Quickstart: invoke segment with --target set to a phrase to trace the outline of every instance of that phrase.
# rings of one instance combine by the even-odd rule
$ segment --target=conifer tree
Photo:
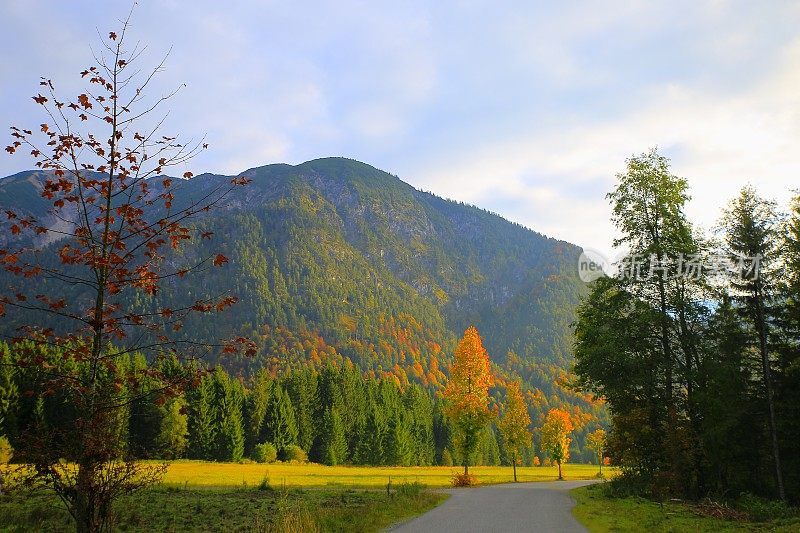
[[[276,448],[281,456],[284,455],[288,446],[297,444],[298,432],[295,417],[294,410],[288,395],[282,385],[276,384],[273,388],[270,402],[267,413],[267,418],[265,422],[265,442],[271,442]]]
[[[337,408],[326,408],[322,423],[323,455],[325,464],[334,466],[346,462],[348,449],[342,420]]]
[[[200,381],[198,386],[188,392],[188,406],[189,456],[196,459],[210,460],[214,459],[217,428],[216,423],[214,387],[212,376],[206,375]]]

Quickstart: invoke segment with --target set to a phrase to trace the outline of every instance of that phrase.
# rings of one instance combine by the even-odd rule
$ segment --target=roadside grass
[[[246,463],[242,464],[193,461],[176,461],[171,464],[163,480],[164,485],[193,488],[253,487],[258,485],[265,476],[269,477],[274,485],[295,488],[339,487],[348,488],[385,488],[390,478],[393,484],[417,482],[432,488],[450,487],[454,475],[462,471],[461,467],[385,467],[363,466],[329,466],[314,464],[275,463],[271,464]],[[476,466],[469,469],[478,479],[479,484],[491,484],[513,482],[512,468],[508,466]],[[518,481],[552,481],[557,479],[558,467],[517,467]],[[599,468],[595,465],[567,464],[562,467],[565,480],[594,479]],[[614,475],[615,469],[604,469],[604,473]]]
[[[407,487],[396,490],[390,497],[384,491],[273,489],[191,489],[156,487],[121,499],[115,507],[112,530],[126,532],[181,531],[216,532],[251,532],[258,533],[290,531],[378,531],[392,524],[429,510],[445,499],[447,495]],[[32,495],[0,496],[0,532],[71,532],[75,529],[68,514],[53,495],[41,493]]]
[[[571,494],[578,504],[573,508],[573,515],[593,533],[620,532],[636,532],[645,531],[658,533],[699,532],[741,532],[746,531],[787,533],[800,531],[800,517],[779,519],[763,522],[756,522],[744,520],[731,520],[702,515],[698,507],[690,504],[677,502],[666,502],[663,506],[650,500],[635,497],[613,498],[608,496],[606,488],[600,484],[571,490]]]

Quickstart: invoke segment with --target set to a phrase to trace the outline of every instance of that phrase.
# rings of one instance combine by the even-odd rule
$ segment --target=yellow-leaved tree
[[[606,439],[607,441],[606,431],[601,428],[598,428],[587,436],[586,444],[588,448],[595,452],[596,456],[598,457],[599,467],[599,473],[602,474],[603,457],[603,453],[606,446]]]
[[[456,430],[456,439],[463,456],[464,476],[468,476],[469,458],[474,453],[479,442],[481,433],[492,416],[488,405],[489,396],[488,392],[493,383],[488,354],[484,348],[479,333],[475,327],[471,326],[466,331],[455,352],[455,359],[450,372],[450,378],[443,394],[446,401],[445,413],[451,420]]]
[[[531,423],[527,405],[520,389],[520,381],[513,381],[508,383],[503,413],[497,424],[502,439],[506,450],[510,454],[512,462],[514,482],[517,482],[517,475],[516,471],[517,459],[520,448],[531,446],[532,435],[528,429]]]
[[[568,412],[558,409],[551,409],[548,413],[544,424],[541,430],[542,436],[541,445],[542,449],[550,455],[551,460],[557,463],[559,472],[558,479],[563,479],[561,465],[569,459],[569,445],[571,441],[569,435],[573,428],[571,418]]]

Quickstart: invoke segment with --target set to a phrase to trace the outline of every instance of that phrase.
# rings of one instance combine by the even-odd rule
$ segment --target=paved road
[[[425,514],[391,529],[391,533],[457,532],[461,533],[472,532],[536,532],[583,533],[587,531],[570,513],[575,503],[567,492],[571,489],[593,483],[593,481],[561,481],[506,484],[467,489],[450,489],[443,491],[452,494],[444,503]]]

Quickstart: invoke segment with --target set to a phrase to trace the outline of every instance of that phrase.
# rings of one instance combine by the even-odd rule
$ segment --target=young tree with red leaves
[[[130,403],[146,398],[161,404],[199,381],[204,367],[190,362],[204,352],[253,354],[255,344],[241,337],[215,344],[202,344],[180,336],[182,322],[191,314],[220,312],[236,302],[236,297],[227,293],[176,308],[151,306],[146,312],[132,303],[137,294],[153,302],[162,282],[176,283],[186,275],[225,265],[227,258],[220,254],[196,257],[175,252],[188,242],[211,238],[212,232],[197,234],[192,221],[219,206],[229,191],[248,182],[243,177],[215,184],[198,198],[178,198],[182,180],[163,176],[172,167],[181,167],[207,146],[203,141],[185,143],[159,132],[165,117],[156,114],[175,92],[148,102],[144,94],[164,62],[144,76],[133,66],[143,49],[138,44],[129,49],[125,44],[130,15],[118,33],[110,32],[92,66],[80,74],[88,83],[84,92],[73,99],[60,100],[50,79],[41,79],[41,93],[32,99],[44,109],[47,119],[34,131],[12,127],[13,143],[5,149],[10,153],[29,152],[46,179],[40,195],[52,204],[50,223],[10,210],[5,213],[13,247],[0,250],[0,265],[17,279],[8,294],[0,294],[0,314],[16,324],[38,312],[42,319],[19,326],[10,364],[36,377],[26,396],[36,398],[57,397],[73,413],[67,426],[47,429],[32,423],[23,431],[17,457],[24,464],[15,475],[29,484],[52,488],[73,516],[78,531],[99,531],[106,528],[114,499],[158,480],[165,468],[143,465],[128,458],[117,420]],[[125,363],[135,351],[148,355],[148,366],[141,368]],[[163,358],[182,361],[181,371],[164,372]],[[44,237],[57,244],[36,248],[31,244]]]

